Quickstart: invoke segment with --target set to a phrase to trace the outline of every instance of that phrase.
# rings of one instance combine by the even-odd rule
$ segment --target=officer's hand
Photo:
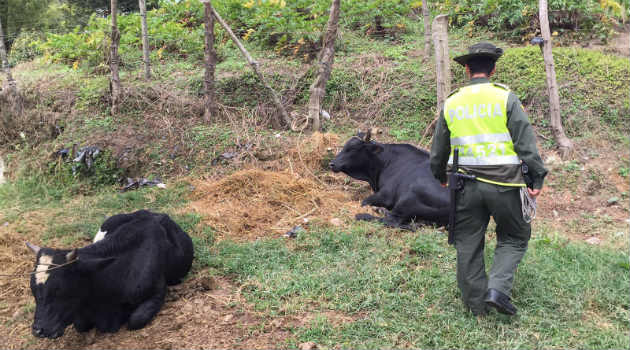
[[[445,188],[447,187],[447,183],[441,183],[441,185],[444,189]]]
[[[530,196],[535,198],[536,197],[541,194],[542,190],[540,189],[535,189],[527,188],[528,192]]]

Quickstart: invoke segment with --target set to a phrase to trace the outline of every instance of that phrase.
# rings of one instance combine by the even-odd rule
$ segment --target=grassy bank
[[[105,189],[89,197],[55,197],[49,188],[32,183],[19,182],[0,186],[0,221],[13,228],[25,239],[38,239],[45,245],[76,247],[92,238],[104,216],[144,208],[170,213],[179,224],[193,236],[196,246],[196,263],[193,275],[223,276],[235,282],[251,309],[265,317],[261,324],[288,317],[307,319],[303,324],[290,328],[289,347],[308,341],[314,341],[322,347],[383,348],[627,348],[630,312],[627,288],[629,281],[628,251],[604,247],[597,247],[549,235],[545,224],[536,224],[529,250],[517,273],[513,299],[520,312],[517,317],[509,318],[496,313],[479,320],[466,312],[460,301],[455,280],[455,250],[447,245],[443,231],[429,227],[414,233],[386,229],[377,224],[357,223],[345,228],[314,226],[294,240],[272,238],[242,243],[227,240],[215,242],[212,228],[202,226],[198,215],[181,213],[191,186],[183,181],[164,189],[146,189],[125,193]],[[492,260],[492,247],[485,257],[489,266]],[[28,220],[35,217],[45,220],[38,225]],[[44,231],[35,231],[43,225]]]

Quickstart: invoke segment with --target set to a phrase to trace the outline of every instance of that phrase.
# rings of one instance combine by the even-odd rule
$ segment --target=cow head
[[[383,145],[377,143],[371,140],[372,131],[369,129],[366,133],[361,132],[349,139],[345,144],[343,148],[330,163],[330,167],[333,172],[342,172],[354,178],[362,180],[366,180],[366,176],[371,173],[371,167],[375,167],[377,157],[384,149]]]
[[[114,259],[97,259],[81,260],[77,250],[63,250],[39,247],[29,243],[25,243],[36,255],[35,270],[31,277],[30,284],[31,290],[36,302],[35,318],[32,327],[33,334],[38,337],[56,338],[63,335],[65,328],[73,322],[79,308],[87,299],[90,293],[89,276],[90,274],[103,268]]]

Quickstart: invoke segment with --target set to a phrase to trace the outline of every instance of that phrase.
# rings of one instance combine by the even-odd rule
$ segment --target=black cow
[[[193,257],[192,239],[167,215],[142,210],[129,214],[121,214],[110,217],[103,223],[94,243],[79,249],[69,250],[42,248],[26,243],[37,255],[35,270],[30,282],[36,304],[35,317],[32,328],[34,336],[53,338],[61,336],[68,325],[73,324],[77,331],[84,332],[94,328],[103,332],[115,332],[126,322],[129,329],[139,329],[147,325],[163,306],[167,285],[177,284],[189,272]]]
[[[335,172],[342,172],[353,178],[368,182],[374,193],[362,201],[362,206],[367,205],[386,208],[388,212],[384,218],[377,218],[385,225],[410,229],[409,223],[413,221],[418,222],[429,222],[444,225],[448,224],[449,208],[449,199],[448,190],[442,187],[430,172],[429,153],[408,144],[381,144],[370,140],[371,132],[366,133],[359,133],[346,142],[343,148],[330,163],[331,170]],[[360,220],[371,220],[378,219],[368,214],[359,214],[355,217]]]

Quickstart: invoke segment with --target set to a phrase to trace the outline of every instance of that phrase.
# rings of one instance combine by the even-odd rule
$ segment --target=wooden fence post
[[[428,2],[430,0],[422,0],[422,9],[424,25],[424,30],[425,42],[424,51],[425,57],[429,57],[431,53],[430,54],[431,46],[431,33],[430,14]]]
[[[310,94],[308,110],[308,118],[313,121],[312,127],[313,131],[319,131],[321,128],[320,120],[321,106],[321,102],[325,94],[325,87],[331,73],[334,60],[334,45],[337,34],[340,11],[340,0],[333,0],[331,4],[329,18],[327,24],[326,31],[321,51],[319,55],[319,63],[318,74],[315,80],[310,87]]]
[[[447,32],[448,24],[448,15],[438,15],[433,21],[432,26],[433,34],[432,32],[435,50],[437,81],[438,113],[442,109],[444,102],[450,91],[451,76],[450,75],[450,66],[448,48],[448,36]]]
[[[448,15],[439,15],[434,18],[431,26],[432,30],[432,35],[435,52],[436,68],[437,102],[437,113],[433,120],[426,128],[419,141],[421,143],[426,135],[431,133],[439,117],[439,114],[448,95],[451,89],[450,84],[451,80],[450,71],[450,66],[448,48],[448,36],[447,32],[448,28]]]
[[[544,41],[543,46],[543,55],[545,64],[547,85],[549,98],[550,110],[550,122],[555,140],[557,141],[563,158],[567,156],[573,148],[571,140],[565,135],[562,124],[560,112],[559,94],[552,51],[550,28],[548,20],[547,0],[539,0],[539,16],[542,36]]]
[[[280,114],[281,119],[275,118],[273,122],[276,127],[285,126],[290,128],[291,120],[287,112],[283,105],[279,94],[268,84],[259,68],[259,63],[253,59],[249,53],[227,24],[212,5],[210,5],[210,9],[217,20],[225,30],[232,40],[237,46],[252,68],[265,88],[269,91],[272,96],[273,101]]]
[[[111,14],[112,18],[111,27],[111,41],[112,39],[110,54],[110,63],[111,77],[110,84],[112,99],[111,115],[117,115],[120,101],[121,91],[119,72],[119,63],[118,48],[120,37],[120,33],[117,26],[117,0],[111,0]]]
[[[146,0],[139,0],[139,5],[141,21],[141,31],[142,41],[143,57],[143,61],[145,69],[145,80],[151,80],[150,59],[149,52],[150,50],[148,40],[147,13],[146,15]]]
[[[6,87],[11,93],[16,93],[17,89],[15,81],[12,76],[8,62],[7,53],[5,45],[5,36],[1,20],[0,21],[0,57],[2,68],[6,75],[7,82]]]
[[[205,65],[204,86],[204,120],[209,123],[216,112],[214,82],[215,81],[216,53],[214,46],[215,37],[214,32],[215,25],[211,2],[210,0],[200,0],[204,5],[205,43],[205,50],[204,61]]]

